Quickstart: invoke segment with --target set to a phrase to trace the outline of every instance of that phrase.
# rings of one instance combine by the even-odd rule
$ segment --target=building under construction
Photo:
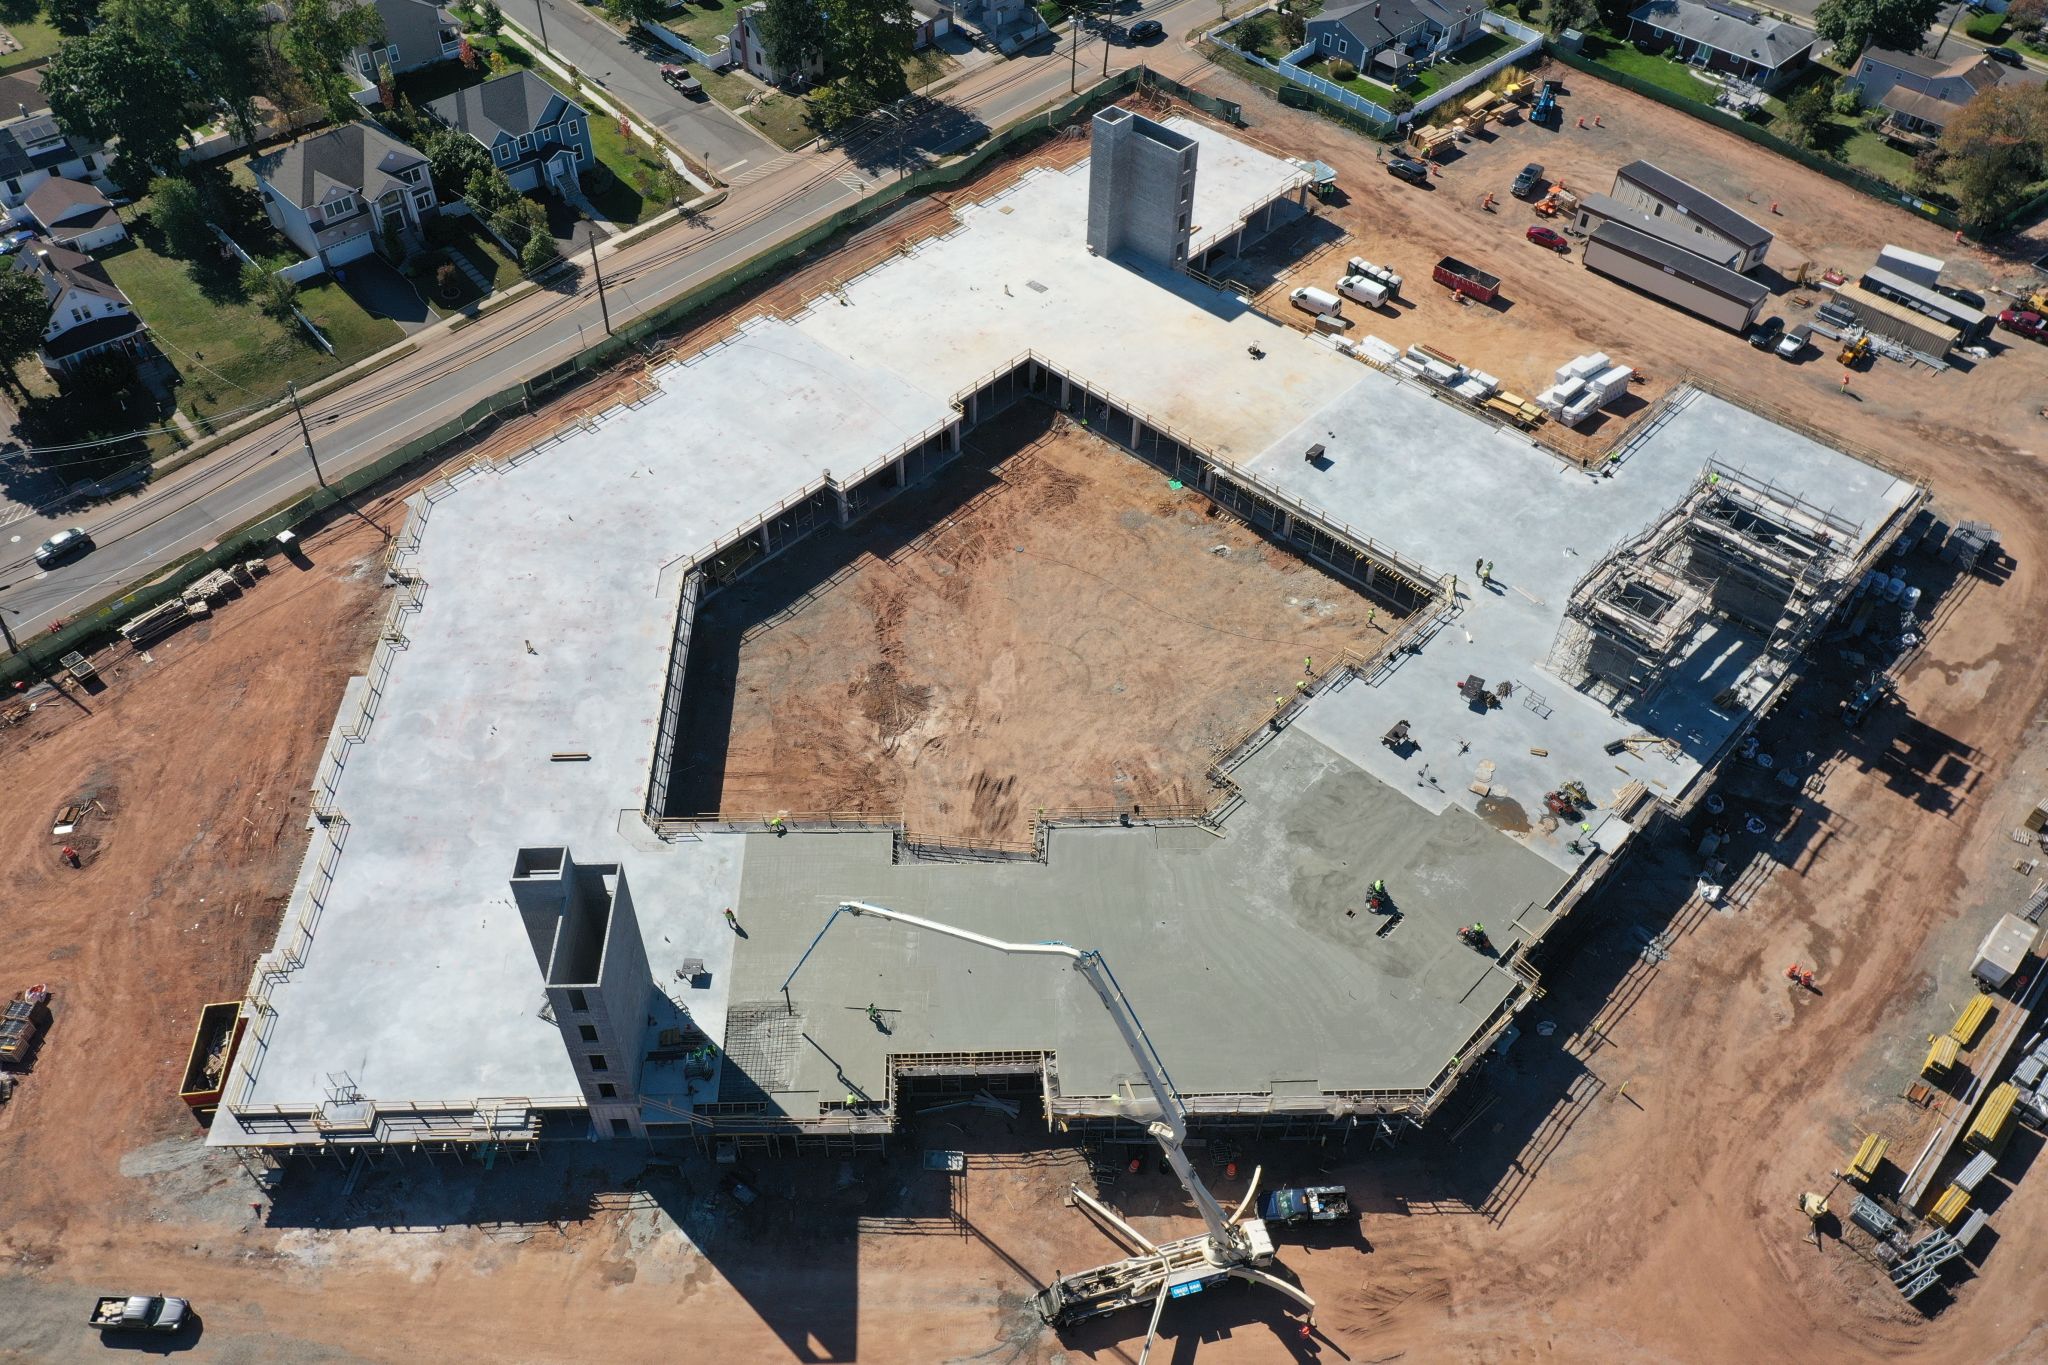
[[[818,937],[837,904],[859,899],[1000,937],[1099,948],[1200,1125],[1380,1140],[1426,1120],[1538,995],[1528,953],[1664,812],[1680,811],[1791,678],[1801,642],[1916,509],[1925,490],[1821,441],[1693,388],[1674,393],[1599,476],[1274,319],[1185,270],[1186,260],[1299,214],[1300,169],[1186,119],[1162,126],[1113,110],[1117,211],[1155,220],[1120,224],[1090,213],[1091,167],[1038,172],[789,320],[756,318],[713,347],[652,370],[647,394],[506,462],[460,469],[418,494],[390,565],[391,605],[373,661],[346,693],[315,786],[312,844],[274,949],[258,962],[210,1139],[263,1160],[416,1147],[498,1151],[555,1137],[673,1138],[759,1146],[879,1144],[931,1094],[990,1088],[1018,1095],[1053,1128],[1128,1129],[1151,1105],[1092,991],[1072,972],[862,921]],[[1382,649],[1347,660],[1215,758],[1212,802],[1196,811],[1048,814],[1025,851],[923,850],[901,830],[770,813],[738,824],[675,819],[666,804],[697,609],[823,525],[850,525],[951,460],[966,430],[1018,402],[1058,408],[1101,439],[1104,458],[1135,459],[1354,587],[1401,621]],[[1736,449],[1770,452],[1769,481],[1715,461]],[[1476,921],[1489,931],[1485,952],[1458,935]],[[1610,527],[1649,526],[1616,546]],[[1368,910],[1374,880],[1393,905]]]

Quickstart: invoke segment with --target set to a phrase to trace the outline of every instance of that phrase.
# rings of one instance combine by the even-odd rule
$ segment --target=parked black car
[[[1151,42],[1164,36],[1164,26],[1158,21],[1148,19],[1139,21],[1129,26],[1125,33],[1131,43]]]
[[[1752,347],[1761,350],[1776,349],[1784,328],[1783,318],[1772,315],[1756,325],[1749,334],[1749,341]]]
[[[1512,183],[1511,192],[1514,197],[1526,199],[1532,197],[1543,180],[1544,167],[1538,163],[1530,163],[1524,167]]]
[[[1423,162],[1401,157],[1392,157],[1387,160],[1387,169],[1389,174],[1413,184],[1420,186],[1429,184],[1430,178],[1428,168]]]

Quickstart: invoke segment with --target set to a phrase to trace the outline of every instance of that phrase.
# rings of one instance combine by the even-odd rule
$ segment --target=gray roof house
[[[1444,55],[1481,35],[1485,5],[1474,0],[1363,0],[1322,11],[1306,22],[1306,39],[1324,59],[1347,61],[1364,73],[1390,83],[1398,80],[1412,63]]]
[[[355,121],[295,141],[250,161],[272,223],[310,259],[317,258],[329,268],[360,258],[376,248],[378,234],[388,226],[396,228],[402,241],[409,241],[424,219],[434,214],[438,203],[427,158],[374,125]]]
[[[1976,49],[1966,49],[1945,61],[1911,53],[1872,48],[1866,50],[1845,82],[1858,88],[1866,105],[1888,111],[1890,131],[1931,135],[1940,133],[1954,115],[1984,91],[2000,85],[2040,84],[2044,78],[2037,70],[2013,70],[1997,64]]]
[[[59,177],[47,180],[26,196],[25,207],[46,237],[59,244],[83,252],[98,250],[125,239],[128,234],[120,216],[104,193],[91,184]]]
[[[366,81],[375,82],[380,64],[387,66],[395,73],[404,73],[460,56],[460,26],[447,10],[429,0],[368,0],[382,21],[383,43],[359,48],[350,56],[355,69]]]
[[[1816,36],[1811,30],[1770,18],[1727,0],[1651,0],[1631,12],[1628,38],[1654,50],[1663,50],[1674,59],[1737,77],[1768,89],[1774,89],[1807,66]]]
[[[61,377],[87,357],[118,348],[139,361],[149,356],[148,335],[126,296],[93,258],[59,245],[32,243],[13,258],[13,269],[37,277],[53,310],[45,328],[39,354],[47,371]]]
[[[30,68],[0,77],[0,202],[10,207],[22,204],[28,194],[52,177],[104,181],[107,157],[104,150],[97,142],[70,136],[49,113],[37,69]]]
[[[588,114],[583,108],[530,72],[520,70],[429,102],[427,110],[449,126],[470,135],[490,151],[494,163],[516,190],[550,189],[565,195],[579,193],[582,173],[594,164]]]

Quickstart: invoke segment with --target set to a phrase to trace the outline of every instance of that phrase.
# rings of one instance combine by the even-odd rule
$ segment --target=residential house
[[[952,17],[947,28],[963,26],[977,31],[988,44],[1005,55],[1010,55],[1046,36],[1050,30],[1043,16],[1030,0],[952,0]],[[934,36],[942,36],[946,30],[937,30]]]
[[[2013,70],[1994,62],[1977,49],[1964,49],[1947,61],[1916,54],[1873,48],[1865,50],[1845,83],[1857,87],[1866,106],[1887,110],[1890,130],[1928,136],[1938,135],[1958,111],[1986,90],[2002,84],[2040,84],[2043,78],[2040,72]]]
[[[921,51],[952,32],[953,14],[951,7],[942,0],[911,0],[911,22],[913,26],[912,51]]]
[[[1346,61],[1368,76],[1391,85],[1401,81],[1413,65],[1444,56],[1481,35],[1484,3],[1452,3],[1448,0],[1365,0],[1322,11],[1306,21],[1306,38],[1320,56],[1331,61]]]
[[[375,83],[381,65],[398,75],[460,56],[461,27],[447,10],[429,0],[368,0],[382,21],[383,39],[379,44],[361,47],[349,56],[351,65],[365,81]]]
[[[117,210],[96,186],[63,178],[48,179],[26,197],[25,209],[47,239],[78,252],[92,252],[126,239],[129,234]]]
[[[531,72],[519,71],[464,89],[429,103],[426,108],[437,118],[481,143],[516,190],[525,191],[543,188],[564,194],[578,192],[583,172],[595,163],[587,111]]]
[[[298,140],[250,161],[271,222],[309,259],[318,259],[328,269],[362,257],[377,247],[379,234],[394,228],[405,241],[437,210],[438,203],[427,158],[374,125],[355,121]]]
[[[13,267],[38,277],[53,308],[38,355],[48,372],[63,378],[88,356],[119,349],[140,361],[150,353],[146,332],[127,297],[93,258],[59,245],[32,242],[15,257]]]
[[[19,206],[36,187],[54,177],[105,182],[108,157],[100,144],[68,136],[50,114],[41,90],[39,70],[31,68],[0,76],[0,201],[11,207]]]
[[[1736,77],[1768,90],[1780,87],[1808,66],[1816,35],[1806,28],[1766,17],[1754,10],[1723,0],[1651,0],[1630,13],[1629,39],[1653,51],[1662,51],[1679,61]]]
[[[813,55],[807,62],[801,72],[783,70],[772,64],[759,35],[761,19],[767,9],[763,0],[756,0],[742,8],[728,36],[729,49],[748,73],[771,85],[780,85],[798,76],[813,81],[823,73],[824,63],[821,55]]]
[[[1648,230],[1730,270],[1746,273],[1762,263],[1773,240],[1773,233],[1713,197],[1648,162],[1639,160],[1619,168],[1608,197],[1622,208],[1656,221],[1658,227]]]

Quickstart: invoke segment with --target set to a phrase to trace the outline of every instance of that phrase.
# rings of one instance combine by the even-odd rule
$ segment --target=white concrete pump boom
[[[1212,1238],[1222,1247],[1243,1248],[1244,1236],[1204,1185],[1185,1156],[1186,1112],[1147,1036],[1100,953],[1059,942],[1023,943],[1010,942],[863,902],[845,902],[840,908],[856,916],[871,916],[907,924],[1013,955],[1067,957],[1089,982],[1111,1014],[1160,1110],[1160,1119],[1147,1126],[1199,1212]]]
[[[864,902],[840,903],[788,975],[782,988],[787,1007],[794,1011],[788,988],[840,914],[894,921],[1010,955],[1065,958],[1088,980],[1113,1018],[1158,1107],[1159,1117],[1146,1125],[1205,1223],[1205,1233],[1159,1244],[1149,1241],[1099,1200],[1077,1186],[1070,1187],[1071,1202],[1091,1212],[1135,1252],[1123,1260],[1058,1278],[1033,1298],[1044,1321],[1058,1328],[1123,1308],[1149,1305],[1154,1316],[1139,1363],[1145,1364],[1166,1299],[1201,1292],[1205,1286],[1229,1277],[1265,1284],[1293,1298],[1307,1310],[1312,1327],[1315,1302],[1298,1287],[1259,1268],[1273,1263],[1274,1249],[1263,1220],[1246,1216],[1253,1207],[1259,1173],[1235,1213],[1225,1214],[1185,1156],[1186,1111],[1158,1055],[1101,954],[1058,942],[1014,943]]]

